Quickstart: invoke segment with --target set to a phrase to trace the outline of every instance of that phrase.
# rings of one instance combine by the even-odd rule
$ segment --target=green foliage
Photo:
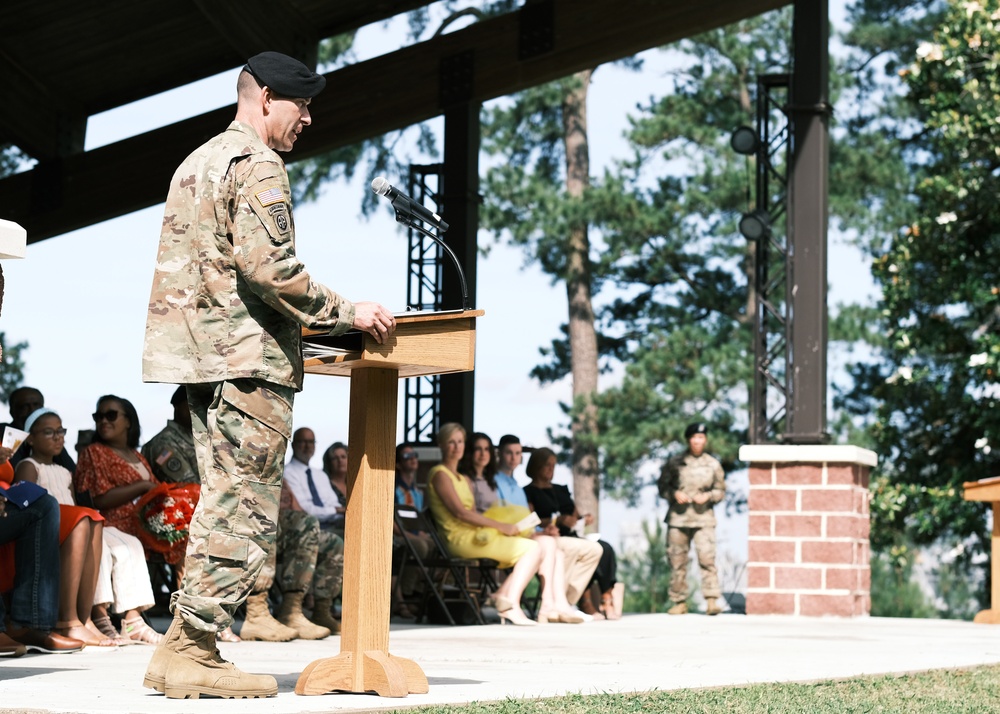
[[[335,149],[313,158],[294,163],[288,166],[289,177],[295,199],[301,201],[314,201],[319,198],[324,184],[331,181],[351,180],[360,166],[368,183],[378,175],[408,176],[410,158],[397,156],[398,145],[405,133],[415,133],[414,142],[419,152],[432,158],[438,157],[435,135],[425,124],[413,128],[367,139],[356,144]],[[324,40],[320,45],[318,56],[320,66],[327,70],[353,59],[354,33],[346,33]],[[372,191],[364,191],[361,209],[365,215],[376,209],[378,199]],[[418,32],[425,28],[426,18],[414,16],[411,20],[411,31]]]
[[[623,611],[635,613],[656,613],[665,612],[671,604],[668,597],[671,569],[666,553],[666,530],[662,522],[656,520],[651,529],[649,521],[643,522],[642,529],[646,541],[644,550],[620,553],[618,561],[618,577],[625,586]]]
[[[887,552],[873,554],[871,561],[871,616],[882,617],[932,618],[937,616],[936,610],[926,597],[918,584],[912,581],[913,562],[911,550],[904,548],[891,548]]]
[[[886,339],[881,364],[856,370],[857,388],[844,402],[856,413],[876,408],[871,432],[882,462],[873,484],[873,548],[889,548],[908,538],[920,546],[944,539],[955,541],[973,540],[965,559],[988,543],[983,505],[962,500],[962,483],[997,474],[998,460],[991,446],[1000,442],[1000,415],[996,409],[1000,355],[1000,268],[994,257],[1000,247],[1000,208],[995,201],[1000,187],[1000,23],[1000,3],[950,2],[943,5],[933,37],[917,37],[907,66],[902,69],[910,111],[921,129],[909,140],[908,157],[914,179],[913,205],[907,218],[877,250],[873,272],[883,291],[881,306]]]
[[[734,468],[740,442],[744,444],[748,390],[753,364],[747,294],[750,248],[736,230],[737,218],[747,209],[748,163],[733,151],[728,142],[734,127],[753,123],[757,75],[788,69],[791,12],[787,9],[757,17],[683,41],[677,47],[691,60],[673,74],[674,91],[641,107],[629,134],[636,155],[605,176],[590,198],[606,247],[597,271],[621,294],[601,312],[606,354],[625,363],[620,385],[607,390],[598,398],[605,487],[612,494],[634,502],[645,483],[636,475],[646,459],[661,460],[680,447],[685,424],[699,419],[711,423],[711,447],[727,468]]]
[[[21,342],[11,345],[7,345],[5,332],[0,332],[0,402],[7,403],[12,392],[23,384],[24,378],[24,364],[23,354],[28,347],[28,342]]]

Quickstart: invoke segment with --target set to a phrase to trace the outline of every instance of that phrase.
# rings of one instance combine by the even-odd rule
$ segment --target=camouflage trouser
[[[267,592],[274,582],[280,561],[279,585],[283,592],[313,592],[315,598],[333,598],[340,594],[343,577],[343,540],[337,535],[329,531],[321,530],[319,522],[316,518],[304,512],[286,509],[280,511],[276,544],[253,589],[254,593]]]
[[[692,528],[676,527],[670,526],[667,535],[667,555],[672,570],[669,591],[669,599],[675,603],[686,603],[688,592],[687,573],[691,540],[694,540],[695,548],[701,571],[702,595],[707,598],[718,598],[721,594],[715,565],[716,547],[715,527]]]
[[[211,632],[231,625],[234,612],[250,593],[277,535],[278,509],[285,451],[291,427],[294,390],[258,380],[242,379],[201,385],[186,385],[202,488],[200,500],[192,520],[182,588],[173,595],[170,609],[192,626]]]
[[[319,549],[313,582],[313,594],[316,599],[333,599],[340,595],[343,582],[343,565],[344,541],[340,536],[330,530],[320,529],[319,534]]]

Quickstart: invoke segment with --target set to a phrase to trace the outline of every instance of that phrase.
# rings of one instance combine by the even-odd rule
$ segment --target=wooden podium
[[[468,371],[474,369],[475,323],[482,310],[461,311],[397,315],[396,332],[381,346],[369,334],[357,332],[334,337],[303,329],[304,341],[330,348],[330,354],[304,359],[305,373],[347,376],[351,378],[349,439],[348,506],[346,511],[341,646],[340,655],[311,662],[299,677],[294,691],[301,695],[318,695],[334,691],[373,692],[385,697],[405,697],[409,693],[427,693],[427,679],[417,662],[392,655],[388,651],[398,378]]]
[[[991,607],[976,614],[974,622],[982,624],[1000,624],[1000,477],[995,477],[973,482],[967,482],[963,484],[963,496],[964,500],[991,502],[992,506],[993,524],[991,542]]]

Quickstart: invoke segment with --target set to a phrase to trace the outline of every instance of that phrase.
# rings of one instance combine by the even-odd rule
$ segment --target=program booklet
[[[27,437],[28,433],[9,425],[5,427],[2,440],[2,446],[10,449],[16,452],[20,445]]]

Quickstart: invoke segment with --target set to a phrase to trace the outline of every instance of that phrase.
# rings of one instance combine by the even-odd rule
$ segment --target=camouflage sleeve
[[[674,499],[674,495],[677,489],[679,476],[676,462],[672,457],[663,466],[658,482],[658,488],[660,496],[673,504]]]
[[[721,502],[725,499],[725,493],[726,489],[725,482],[725,475],[721,463],[716,459],[714,459],[713,476],[713,484],[711,492],[711,500],[713,504],[717,504]]]
[[[306,327],[340,333],[347,331],[353,325],[355,312],[353,303],[324,286],[313,281],[295,255],[289,186],[284,168],[276,163],[265,161],[254,163],[241,189],[233,227],[233,245],[237,268],[253,291],[268,305]]]

